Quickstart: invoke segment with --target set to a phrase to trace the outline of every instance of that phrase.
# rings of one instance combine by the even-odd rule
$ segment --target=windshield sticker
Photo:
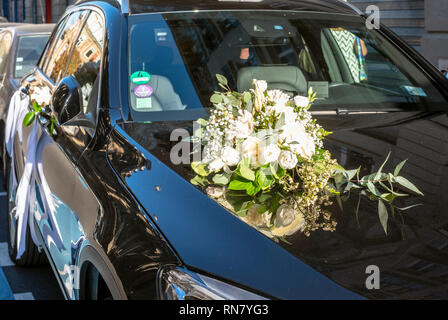
[[[134,94],[139,98],[145,98],[150,97],[153,93],[153,89],[151,86],[147,85],[140,85],[134,88]]]
[[[407,86],[403,86],[403,87],[410,95],[415,96],[420,96],[425,97],[427,96],[423,89],[419,87]]]
[[[136,109],[151,109],[152,107],[152,102],[151,98],[137,98],[136,101]]]
[[[23,66],[21,65],[16,65],[16,70],[18,71],[23,69]]]
[[[139,85],[148,83],[150,81],[151,77],[149,73],[144,71],[136,71],[138,72],[134,72],[131,76],[131,82],[132,82]]]
[[[23,62],[23,57],[17,57],[16,62]]]

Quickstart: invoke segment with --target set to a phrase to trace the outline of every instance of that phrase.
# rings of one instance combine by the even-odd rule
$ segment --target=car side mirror
[[[80,86],[77,80],[72,76],[68,76],[61,80],[54,93],[52,99],[52,107],[54,115],[60,125],[67,126],[77,126],[94,127],[94,123],[89,116],[83,113],[82,100],[82,94]]]

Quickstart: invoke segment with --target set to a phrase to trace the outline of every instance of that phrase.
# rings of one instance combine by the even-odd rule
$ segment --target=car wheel
[[[25,241],[26,241],[26,249],[20,259],[17,259],[17,243],[16,239],[17,235],[16,231],[17,221],[15,217],[15,210],[16,206],[15,204],[16,188],[12,188],[13,173],[11,169],[11,159],[6,156],[7,165],[6,166],[5,178],[7,186],[7,208],[8,242],[9,255],[12,261],[19,266],[31,266],[43,264],[47,261],[44,253],[39,251],[37,247],[34,243],[30,234],[29,225],[27,225]]]

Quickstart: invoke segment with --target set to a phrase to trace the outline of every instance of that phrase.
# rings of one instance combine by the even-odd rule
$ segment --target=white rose
[[[286,170],[295,168],[298,162],[297,156],[292,152],[283,150],[284,151],[281,151],[278,161],[279,159],[279,164],[283,169],[287,169]]]
[[[33,100],[41,106],[46,106],[50,104],[52,96],[48,87],[44,87],[42,88],[36,87],[30,97],[31,99],[32,100]]]
[[[273,162],[278,160],[281,151],[279,147],[275,144],[271,144],[262,148],[259,153],[258,162],[262,165]]]
[[[251,113],[246,110],[243,110],[242,113],[232,125],[231,125],[229,134],[231,137],[235,137],[239,139],[244,139],[248,137],[253,131],[254,126],[253,117]]]
[[[216,172],[220,170],[224,167],[225,164],[222,159],[218,158],[216,158],[208,164],[208,167],[211,172]]]
[[[234,166],[238,164],[240,160],[240,156],[239,152],[235,149],[231,147],[225,147],[222,152],[222,156],[221,157],[225,164],[229,166]]]
[[[304,158],[311,158],[315,153],[315,144],[314,140],[311,135],[307,134],[306,133],[305,137],[296,143],[294,143],[290,144],[290,146],[291,150],[299,155]]]
[[[242,143],[241,148],[241,154],[243,158],[248,158],[252,166],[257,167],[259,166],[258,159],[258,148],[261,141],[258,137],[250,136]]]
[[[299,142],[305,138],[307,134],[304,125],[300,122],[296,121],[296,122],[287,123],[283,126],[280,128],[281,134],[280,132],[279,138],[284,142],[288,144],[295,141],[295,142]]]
[[[294,220],[297,212],[291,207],[287,205],[283,204],[277,209],[274,224],[277,228],[289,226]]]
[[[293,98],[296,106],[301,107],[308,107],[308,106],[310,102],[308,98],[308,97],[301,96],[297,96]]]
[[[276,214],[276,218],[273,225],[276,227],[271,230],[272,235],[280,237],[285,236],[291,235],[300,230],[303,230],[306,225],[306,222],[301,212],[297,211],[290,207],[286,205],[281,205],[278,209]]]
[[[282,91],[283,90],[269,90],[267,93],[267,100],[275,105],[281,106],[285,106],[288,101],[290,100],[290,96]]]

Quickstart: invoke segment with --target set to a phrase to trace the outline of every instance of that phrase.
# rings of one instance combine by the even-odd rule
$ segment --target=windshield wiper
[[[341,116],[352,115],[361,114],[359,115],[385,114],[393,112],[402,112],[405,110],[398,108],[391,108],[379,110],[367,109],[353,109],[341,108],[337,108],[334,110],[327,110],[315,111],[311,111],[312,115],[336,115]]]

